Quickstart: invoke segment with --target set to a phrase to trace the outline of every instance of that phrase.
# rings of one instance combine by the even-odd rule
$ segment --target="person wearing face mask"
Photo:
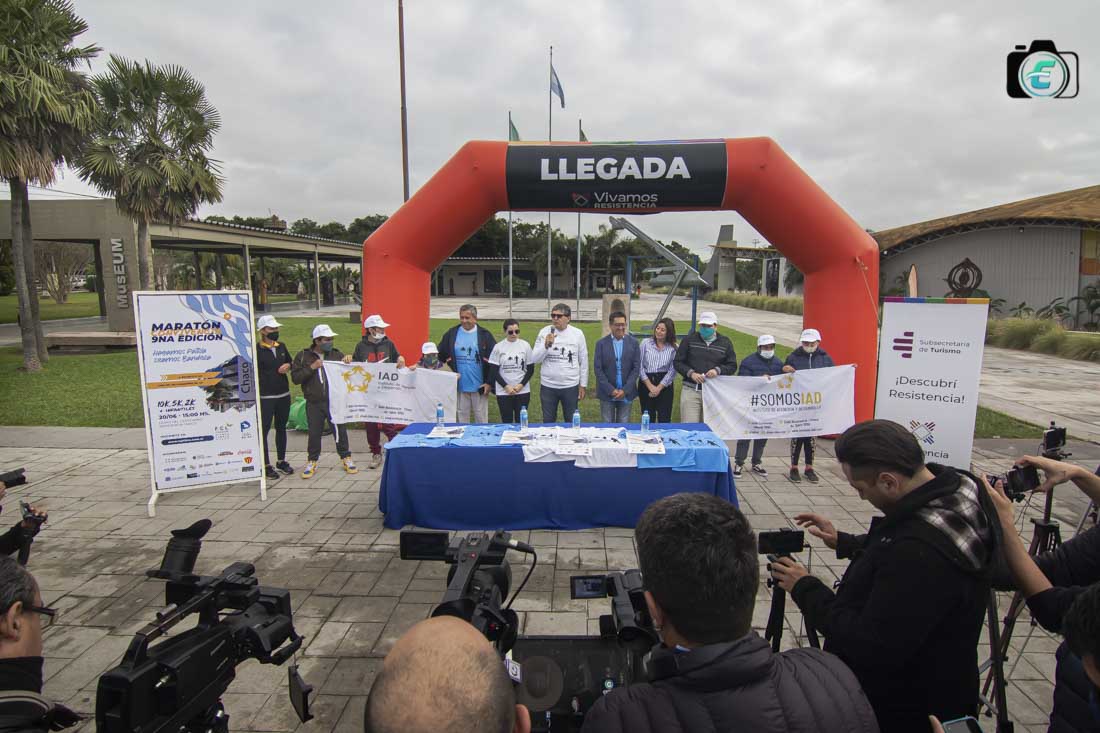
[[[496,343],[489,357],[489,362],[492,368],[491,379],[494,385],[502,423],[520,423],[520,411],[529,405],[530,399],[530,381],[533,376],[535,367],[533,360],[532,349],[528,342],[520,338],[520,323],[514,319],[506,319],[503,324],[506,339]]]
[[[736,374],[737,360],[732,341],[727,337],[717,332],[718,320],[714,312],[703,312],[697,317],[698,329],[682,339],[676,353],[674,364],[676,371],[682,375],[683,379],[680,401],[680,421],[687,423],[703,423],[703,410],[702,389],[705,381],[722,375],[731,376]]]
[[[488,422],[488,398],[492,383],[489,359],[496,342],[490,331],[477,324],[477,307],[467,304],[460,307],[459,313],[460,323],[444,333],[439,343],[439,358],[459,375],[457,407],[457,422],[473,424]]]
[[[831,356],[820,347],[821,335],[816,329],[805,329],[800,336],[801,344],[786,357],[782,372],[791,373],[800,370],[835,366]],[[801,481],[798,469],[799,454],[805,451],[805,478],[812,483],[818,482],[819,478],[813,467],[816,439],[811,436],[790,439],[791,462],[788,476],[789,480],[796,483]]]
[[[439,358],[439,354],[438,349],[435,343],[430,341],[422,344],[421,352],[422,356],[418,361],[416,367],[429,370],[441,370],[447,367]]]
[[[738,376],[774,376],[783,373],[783,364],[775,355],[775,339],[772,335],[764,334],[757,339],[757,351],[747,356],[742,362],[738,372]],[[762,464],[763,453],[767,442],[766,439],[738,440],[736,447],[735,456],[734,477],[741,477],[751,441],[752,455],[751,469],[754,474],[767,477],[767,471]]]
[[[264,315],[258,319],[257,324],[260,340],[257,350],[257,361],[260,391],[261,429],[266,478],[274,481],[281,477],[280,471],[288,476],[295,471],[286,460],[287,442],[287,426],[291,403],[290,387],[287,375],[292,365],[292,358],[286,345],[279,340],[281,324],[271,315]],[[273,466],[269,454],[268,433],[274,425],[276,437],[277,461]]]
[[[26,568],[10,557],[0,557],[0,722],[0,727],[5,731],[36,732],[59,731],[81,722],[81,716],[63,705],[52,702],[41,695],[43,684],[43,630],[51,624],[58,611],[45,606],[37,583]]]
[[[858,536],[838,531],[826,517],[810,513],[795,515],[796,522],[850,563],[835,591],[790,556],[771,560],[769,569],[777,585],[789,592],[808,623],[825,637],[824,649],[840,657],[856,674],[874,709],[881,729],[893,733],[928,733],[930,714],[941,720],[953,720],[977,714],[979,685],[978,646],[989,601],[993,570],[1002,540],[996,509],[974,475],[945,466],[924,463],[924,452],[912,432],[889,420],[870,420],[852,426],[837,439],[834,452],[846,478],[862,499],[883,513],[872,519],[868,533]]]
[[[746,517],[732,504],[715,496],[699,493],[678,493],[648,505],[634,531],[643,578],[645,603],[662,643],[647,654],[644,666],[649,682],[614,689],[597,700],[586,716],[581,733],[683,733],[694,731],[784,733],[871,733],[879,730],[873,712],[853,673],[839,659],[818,649],[800,648],[774,654],[769,643],[752,630],[752,617],[759,585],[759,564],[756,537]]]
[[[385,329],[389,326],[379,314],[372,314],[364,320],[364,336],[356,346],[351,361],[373,363],[394,363],[400,368],[406,367],[405,359],[398,352],[396,346],[386,335]],[[365,425],[371,457],[368,467],[376,470],[382,463],[381,435],[385,434],[390,441],[404,429],[406,425],[368,422]],[[415,364],[408,368],[412,370],[416,368]]]
[[[306,400],[306,412],[308,429],[307,464],[301,474],[302,478],[310,478],[315,474],[321,450],[321,439],[326,421],[332,424],[336,448],[345,472],[349,474],[359,473],[350,452],[346,426],[332,423],[329,407],[328,386],[323,368],[323,361],[339,361],[350,363],[353,357],[344,354],[334,344],[335,334],[326,323],[313,328],[311,345],[295,355],[290,372],[292,381],[301,386],[303,396]]]

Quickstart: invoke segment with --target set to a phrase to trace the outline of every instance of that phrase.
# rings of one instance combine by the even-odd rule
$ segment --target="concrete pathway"
[[[398,532],[384,529],[377,506],[380,470],[345,476],[329,453],[312,481],[289,476],[271,485],[268,502],[260,502],[255,483],[163,495],[156,519],[146,517],[149,477],[143,431],[72,428],[0,428],[0,467],[25,466],[30,484],[7,491],[8,518],[20,498],[47,506],[51,519],[34,544],[30,563],[47,603],[61,612],[45,635],[45,693],[91,715],[98,675],[118,662],[133,635],[164,606],[163,583],[146,578],[143,571],[158,565],[170,530],[209,516],[214,522],[195,570],[211,575],[235,560],[254,563],[263,585],[290,588],[297,630],[308,638],[298,657],[305,680],[314,686],[316,720],[301,729],[286,699],[286,669],[249,662],[241,666],[224,700],[233,730],[320,733],[361,731],[364,700],[384,655],[403,632],[426,616],[443,595],[447,566],[442,563],[401,561],[397,554]],[[571,532],[521,531],[515,538],[535,544],[540,562],[516,604],[524,634],[597,634],[599,615],[609,612],[606,602],[569,599],[568,576],[638,566],[631,528],[607,528]],[[786,441],[772,441],[764,458],[770,477],[744,476],[736,486],[741,507],[757,530],[791,526],[793,514],[811,509],[828,515],[844,530],[864,530],[874,512],[844,482],[827,441],[821,441],[817,465],[822,483],[791,485],[784,477]],[[1008,694],[1018,731],[1044,732],[1051,699],[1056,640],[1039,630],[1020,656],[1020,633],[1013,640],[1013,657],[1021,656]],[[1002,471],[1028,447],[1009,441],[979,441],[974,458],[981,470]],[[1057,496],[1056,513],[1065,525],[1075,526],[1085,501],[1075,489],[1066,486]],[[847,564],[816,546],[807,556],[814,572],[831,583]],[[770,598],[762,570],[753,624],[760,633],[767,620]],[[789,608],[784,648],[802,644],[799,614]],[[293,433],[288,457],[295,466],[303,463],[304,435]],[[1100,459],[1100,447],[1084,444],[1070,446],[1087,465]],[[1025,534],[1038,507],[1020,506]],[[363,455],[366,440],[359,433],[352,437],[352,449]]]

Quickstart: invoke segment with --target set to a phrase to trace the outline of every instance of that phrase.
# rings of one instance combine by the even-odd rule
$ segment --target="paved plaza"
[[[215,523],[203,546],[197,570],[210,575],[236,560],[254,563],[262,584],[291,588],[297,630],[309,638],[298,657],[304,678],[315,687],[316,719],[302,731],[361,731],[364,698],[386,652],[405,630],[428,615],[446,587],[444,563],[402,561],[397,554],[398,532],[385,529],[377,505],[380,470],[346,476],[329,453],[313,480],[287,477],[272,485],[267,502],[260,502],[256,485],[240,485],[162,496],[155,519],[146,517],[149,477],[143,430],[60,428],[0,428],[0,467],[26,466],[29,485],[8,491],[6,517],[13,522],[18,499],[40,502],[49,508],[50,521],[33,546],[30,566],[41,584],[45,602],[61,611],[45,636],[46,694],[91,715],[98,675],[118,662],[133,634],[163,606],[163,583],[144,578],[145,570],[159,565],[169,531],[209,516]],[[599,615],[608,612],[607,602],[569,600],[568,576],[637,566],[631,528],[608,528],[578,531],[521,531],[514,536],[537,547],[539,563],[517,604],[524,634],[597,634]],[[819,442],[821,484],[791,484],[784,476],[786,441],[772,441],[766,454],[767,480],[747,474],[736,483],[741,506],[757,530],[791,526],[794,513],[820,511],[846,530],[864,530],[873,512],[844,482],[827,441]],[[224,699],[234,730],[291,731],[300,728],[286,696],[286,667],[243,664]],[[1051,698],[1056,640],[1036,630],[1015,670],[1009,697],[1018,731],[1044,731]],[[980,441],[974,453],[978,469],[1003,472],[1013,457],[1036,449],[1034,445],[1011,441]],[[1059,488],[1055,508],[1068,536],[1085,506],[1081,494],[1071,485]],[[815,541],[811,569],[830,580],[845,567]],[[770,592],[761,582],[754,623],[761,634],[768,615]],[[1076,444],[1074,459],[1092,467],[1100,460],[1100,445]],[[789,603],[785,647],[798,643],[800,616]],[[289,458],[296,467],[304,461],[304,436],[292,433]],[[351,447],[365,458],[365,435],[356,432]],[[1013,642],[1016,649],[1030,627],[1023,623]],[[1038,515],[1038,504],[1026,510],[1028,516]]]

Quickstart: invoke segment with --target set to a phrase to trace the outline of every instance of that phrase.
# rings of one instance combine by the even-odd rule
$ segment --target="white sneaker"
[[[368,467],[371,469],[376,469],[380,467],[382,463],[382,458],[381,454],[372,454],[370,462]]]

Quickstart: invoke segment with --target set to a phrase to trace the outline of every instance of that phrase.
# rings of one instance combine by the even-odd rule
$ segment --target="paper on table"
[[[649,433],[627,432],[627,449],[630,454],[645,454],[664,455],[666,451],[663,440],[659,434]]]
[[[592,438],[579,430],[568,428],[559,428],[557,435],[557,446],[555,450],[556,455],[575,456],[592,456]]]
[[[429,438],[434,438],[455,439],[463,437],[465,430],[465,426],[435,426],[427,436]]]

